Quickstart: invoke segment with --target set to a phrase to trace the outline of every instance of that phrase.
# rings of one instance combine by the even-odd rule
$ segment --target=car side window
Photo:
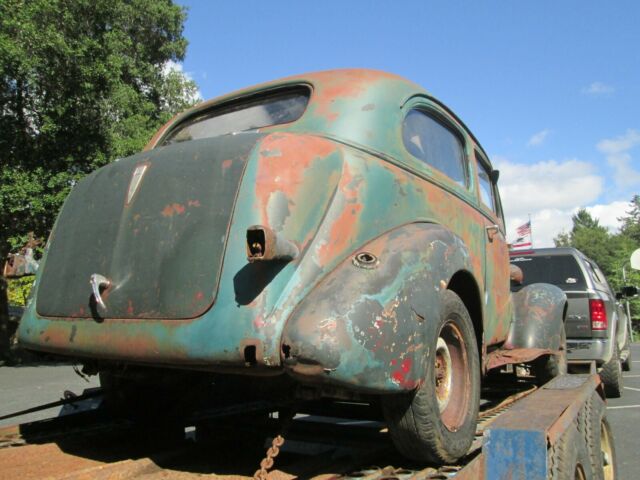
[[[481,201],[493,211],[497,213],[496,204],[494,196],[494,192],[488,168],[481,160],[481,158],[477,152],[475,153],[478,169],[479,189]]]
[[[437,117],[422,110],[413,109],[406,116],[403,123],[403,141],[406,149],[415,157],[444,173],[454,181],[464,187],[469,187],[463,141],[457,133]]]
[[[590,272],[594,280],[599,283],[603,283],[599,275],[598,274],[596,267],[590,261],[586,261],[586,262],[589,267]]]
[[[603,286],[604,289],[610,292],[612,292],[610,285],[609,285],[606,277],[601,270],[597,264],[593,263],[591,266],[597,278],[599,283]]]

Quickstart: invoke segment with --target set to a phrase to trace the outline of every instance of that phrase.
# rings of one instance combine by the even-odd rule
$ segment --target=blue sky
[[[516,1],[336,1],[237,1],[177,0],[189,9],[184,35],[190,43],[181,69],[196,81],[204,99],[261,82],[303,72],[346,67],[368,67],[392,72],[418,82],[452,108],[471,128],[502,173],[500,182],[510,239],[516,226],[532,216],[535,246],[551,246],[553,236],[571,226],[570,216],[579,207],[586,207],[606,225],[614,228],[632,196],[640,193],[640,2]]]

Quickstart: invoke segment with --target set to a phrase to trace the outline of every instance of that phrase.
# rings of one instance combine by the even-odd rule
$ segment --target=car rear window
[[[249,131],[264,127],[292,122],[300,118],[304,112],[309,100],[310,90],[305,87],[298,87],[248,97],[225,105],[219,105],[194,118],[188,120],[174,128],[162,142],[161,146],[198,139],[209,138],[232,133]]]
[[[528,285],[534,283],[549,283],[555,285],[564,290],[581,290],[586,289],[586,283],[582,272],[575,258],[570,255],[548,255],[546,256],[513,256],[510,261],[522,269],[524,278],[523,285]]]

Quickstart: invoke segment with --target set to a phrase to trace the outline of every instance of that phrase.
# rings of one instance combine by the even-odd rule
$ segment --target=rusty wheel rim
[[[435,384],[436,398],[438,402],[439,410],[441,414],[447,407],[450,400],[452,381],[451,356],[447,344],[440,336],[437,341],[435,360]]]
[[[601,422],[601,448],[603,464],[603,476],[604,480],[615,480],[614,463],[614,457],[610,435],[608,427],[605,422]]]
[[[470,382],[470,367],[463,335],[456,323],[452,321],[447,321],[440,331],[436,346],[435,363],[435,391],[442,423],[449,431],[455,431],[464,423],[469,407],[469,399],[471,387]]]

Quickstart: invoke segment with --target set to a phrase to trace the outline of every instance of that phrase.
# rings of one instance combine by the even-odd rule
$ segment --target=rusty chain
[[[280,452],[280,449],[285,441],[284,435],[285,435],[292,421],[295,414],[295,409],[291,408],[284,411],[279,411],[279,417],[283,412],[287,416],[283,417],[280,433],[273,438],[271,445],[267,450],[266,455],[260,463],[260,468],[254,473],[253,480],[267,480],[268,472],[273,466],[276,458]]]

